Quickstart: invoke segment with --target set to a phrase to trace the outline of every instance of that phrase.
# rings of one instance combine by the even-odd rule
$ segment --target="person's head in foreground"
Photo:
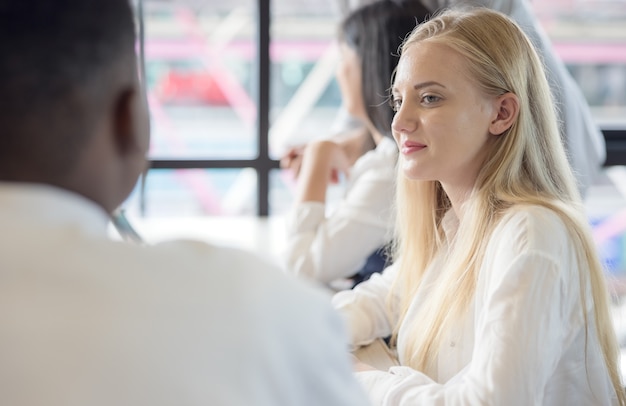
[[[625,402],[617,364],[619,353],[610,317],[603,270],[597,255],[574,179],[560,139],[551,94],[541,62],[530,42],[517,25],[504,15],[484,8],[465,10],[448,10],[417,27],[403,45],[399,63],[393,79],[391,101],[395,111],[392,127],[400,152],[397,197],[397,259],[400,263],[396,284],[402,293],[401,319],[406,316],[409,306],[423,275],[415,270],[425,270],[446,242],[444,217],[449,213],[458,219],[458,229],[450,244],[448,255],[437,282],[420,311],[422,323],[414,325],[405,356],[411,366],[426,373],[435,371],[441,336],[445,337],[473,300],[483,267],[491,235],[505,216],[528,205],[541,206],[553,211],[564,225],[578,264],[577,281],[572,282],[581,304],[578,308],[585,336],[597,335],[600,346],[586,350],[600,352],[621,405]],[[546,351],[560,351],[564,348],[550,348]],[[512,309],[521,313],[526,309]]]
[[[49,184],[78,193],[95,202],[108,212],[113,211],[129,194],[146,165],[145,157],[149,143],[147,114],[139,80],[135,52],[135,28],[131,9],[127,0],[96,1],[92,0],[26,1],[0,0],[0,49],[3,55],[0,61],[0,126],[0,180],[5,181]]]
[[[0,239],[0,405],[152,405],[361,406],[366,401],[348,360],[343,324],[330,305],[327,295],[282,274],[274,264],[242,250],[195,241],[176,240],[140,246],[110,239],[107,230],[109,214],[126,199],[145,167],[149,140],[144,94],[138,79],[133,14],[129,0],[0,0],[0,223],[5,230]]]
[[[342,22],[339,28],[339,38],[341,57],[337,70],[337,79],[342,95],[342,101],[348,112],[354,117],[358,118],[381,134],[389,136],[393,111],[385,101],[385,96],[388,92],[389,80],[398,62],[398,50],[406,36],[412,31],[416,24],[427,19],[431,12],[418,0],[381,0],[358,8],[349,14]]]

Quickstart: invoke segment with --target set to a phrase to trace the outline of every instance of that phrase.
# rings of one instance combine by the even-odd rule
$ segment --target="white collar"
[[[105,210],[92,201],[83,196],[67,190],[45,184],[0,182],[0,217],[9,216],[12,220],[21,217],[30,222],[38,222],[47,226],[70,225],[91,234],[106,235],[109,217]]]
[[[459,227],[459,220],[455,213],[453,209],[449,209],[445,214],[441,221],[441,225],[447,240],[449,244],[455,237]]]

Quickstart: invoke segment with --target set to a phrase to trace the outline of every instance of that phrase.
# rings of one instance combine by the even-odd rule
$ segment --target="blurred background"
[[[287,146],[332,134],[341,97],[334,76],[337,53],[335,41],[337,26],[345,6],[340,0],[172,0],[135,0],[140,24],[141,49],[151,115],[152,142],[150,155],[152,165],[124,206],[130,219],[153,219],[240,216],[280,216],[290,207],[294,183],[289,174],[279,170],[276,160]],[[626,142],[626,0],[534,0],[531,4],[554,46],[583,91],[598,123],[605,132]],[[622,165],[626,160],[612,164],[591,189],[587,201],[590,219],[608,271],[618,277],[626,276],[626,177]]]

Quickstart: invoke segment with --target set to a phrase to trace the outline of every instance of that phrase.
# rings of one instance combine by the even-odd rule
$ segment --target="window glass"
[[[585,95],[599,124],[604,128],[626,127],[626,2],[622,0],[544,0],[530,2],[552,42],[556,52],[563,60]]]
[[[293,191],[295,187],[295,180],[291,174],[284,170],[272,170],[270,173],[270,194],[269,198],[270,208],[270,215],[279,215],[287,212],[292,204],[293,198]]]
[[[251,79],[254,75],[256,15],[254,0],[234,0],[227,2],[199,1],[172,2],[148,0],[144,4],[145,42],[145,72],[152,127],[152,145],[150,154],[152,158],[253,158],[257,153],[256,130],[256,105]]]
[[[272,42],[270,50],[271,68],[270,153],[277,159],[287,146],[306,142],[313,138],[328,135],[341,100],[339,91],[334,79],[337,56],[335,38],[339,17],[338,8],[334,0],[274,0],[271,4],[271,34]]]
[[[335,71],[338,54],[336,44],[337,26],[341,17],[336,0],[274,0],[271,4],[271,35],[272,43],[270,48],[271,78],[270,132],[269,137],[270,155],[277,160],[285,150],[291,146],[303,144],[313,139],[331,135],[341,101],[339,89],[335,80]],[[284,171],[272,171],[270,181],[270,214],[275,215],[284,214],[292,204],[295,182],[291,174]]]
[[[151,169],[148,173],[138,184],[126,203],[124,208],[130,217],[175,217],[256,215],[257,195],[257,179],[256,170],[249,168],[241,169]]]

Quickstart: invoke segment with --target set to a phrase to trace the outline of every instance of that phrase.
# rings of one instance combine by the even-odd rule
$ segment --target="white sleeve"
[[[470,364],[456,376],[445,384],[438,384],[423,374],[408,367],[394,367],[388,372],[365,372],[359,374],[359,379],[367,389],[371,399],[375,405],[413,405],[417,404],[440,405],[519,405],[542,404],[543,390],[561,355],[563,335],[562,327],[564,314],[563,303],[568,301],[563,297],[567,290],[561,282],[559,265],[552,259],[544,255],[524,254],[515,259],[504,271],[487,284],[487,289],[483,292],[484,304],[481,312],[476,315],[475,336],[475,345]]]
[[[384,270],[382,274],[374,274],[368,280],[361,283],[353,289],[336,293],[333,297],[332,303],[342,316],[347,325],[352,349],[368,344],[378,338],[390,336],[397,320],[397,314],[389,307],[394,305],[388,301],[398,262],[396,262]]]
[[[325,212],[326,205],[316,202],[307,202],[297,205],[289,214],[287,220],[287,245],[283,256],[285,269],[288,273],[326,283],[341,278],[352,276],[365,262],[366,258],[376,250],[388,242],[391,219],[391,204],[393,197],[393,162],[381,162],[359,176],[335,209],[328,217]]]

